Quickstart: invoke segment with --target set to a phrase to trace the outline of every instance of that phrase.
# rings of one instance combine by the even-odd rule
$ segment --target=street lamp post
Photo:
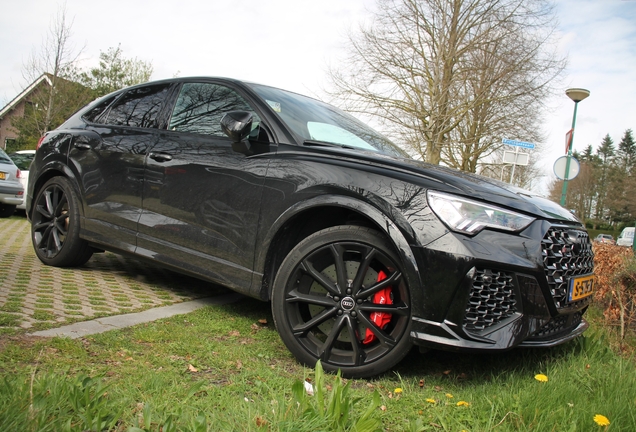
[[[566,95],[575,102],[571,131],[570,140],[567,151],[567,155],[564,179],[560,204],[565,207],[566,201],[567,189],[572,152],[575,126],[578,103],[587,98],[590,94],[589,90],[578,88],[566,89]]]

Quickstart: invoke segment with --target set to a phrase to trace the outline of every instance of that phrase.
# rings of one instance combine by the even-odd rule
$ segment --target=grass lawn
[[[0,431],[77,431],[94,430],[125,431],[315,431],[319,430],[462,431],[636,431],[636,370],[633,359],[619,356],[610,347],[610,337],[602,327],[594,324],[583,338],[553,349],[520,350],[494,355],[470,355],[433,351],[421,354],[415,349],[394,371],[369,380],[342,380],[298,365],[279,339],[272,322],[268,304],[248,299],[232,305],[206,307],[193,313],[82,339],[36,339],[18,333],[0,337]],[[307,378],[315,388],[315,396],[308,395],[302,382]],[[609,419],[610,426],[598,426],[594,419],[599,414]],[[539,373],[547,377],[546,383],[535,378]]]

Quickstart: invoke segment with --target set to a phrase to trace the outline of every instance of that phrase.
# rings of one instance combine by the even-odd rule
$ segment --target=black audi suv
[[[414,345],[463,351],[496,351],[518,347],[548,347],[571,340],[588,328],[583,315],[590,302],[594,283],[592,246],[584,226],[568,211],[546,199],[495,180],[413,160],[389,140],[337,108],[308,97],[263,85],[228,79],[200,77],[158,81],[123,89],[94,101],[40,139],[28,187],[27,208],[35,253],[43,263],[54,266],[80,266],[101,249],[152,261],[158,265],[224,285],[243,294],[271,302],[274,321],[282,340],[299,361],[313,367],[319,358],[327,371],[341,369],[345,376],[360,377],[375,375],[394,367]]]

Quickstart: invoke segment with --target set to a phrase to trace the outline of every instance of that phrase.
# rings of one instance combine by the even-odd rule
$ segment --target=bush
[[[595,261],[595,273],[597,277],[597,289],[594,298],[604,306],[604,316],[610,325],[615,324],[620,325],[621,340],[625,337],[626,328],[636,323],[636,260],[632,249],[613,245],[599,243],[594,245]]]

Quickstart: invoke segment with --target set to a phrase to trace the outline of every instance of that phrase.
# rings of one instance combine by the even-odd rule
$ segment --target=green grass
[[[45,309],[36,309],[33,314],[33,318],[39,321],[50,321],[55,319],[55,315],[49,311]],[[39,308],[43,306],[38,304]]]
[[[10,327],[17,326],[20,324],[21,320],[19,316],[8,313],[6,313],[0,312],[0,327]]]
[[[369,380],[341,380],[298,365],[284,346],[273,327],[268,305],[249,299],[233,305],[208,307],[193,313],[78,340],[59,339],[4,338],[0,354],[0,424],[7,430],[78,430],[147,431],[193,430],[264,431],[368,430],[413,431],[605,431],[593,422],[593,416],[601,413],[611,421],[608,431],[636,431],[636,370],[633,359],[622,357],[609,348],[613,336],[595,323],[583,338],[552,349],[514,350],[506,353],[473,355],[432,351],[422,354],[415,350],[393,371]],[[323,394],[308,397],[301,382],[307,377]],[[549,377],[546,383],[534,379],[539,372]],[[258,324],[264,318],[269,324]]]
[[[9,312],[18,312],[22,311],[23,303],[19,301],[7,301],[5,304],[0,307],[0,311]]]

